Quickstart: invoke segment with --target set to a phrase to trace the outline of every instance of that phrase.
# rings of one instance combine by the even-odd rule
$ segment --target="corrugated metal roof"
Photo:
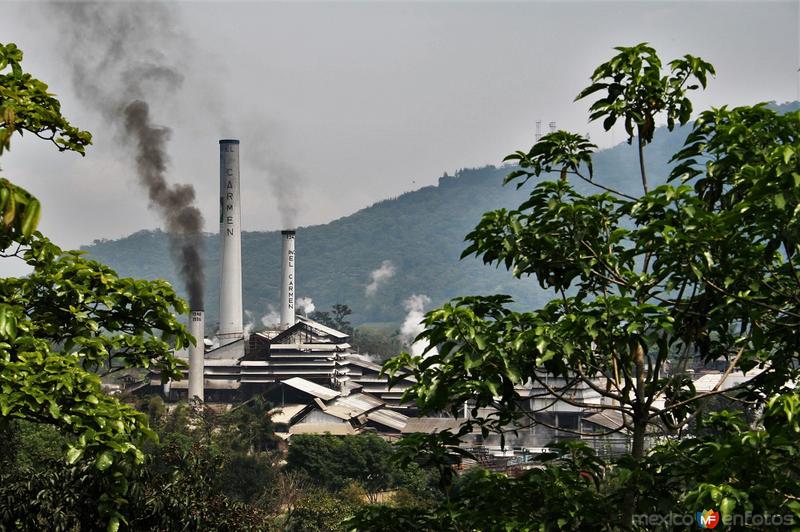
[[[584,421],[589,422],[609,430],[616,430],[623,427],[623,417],[621,412],[614,410],[602,410],[584,418]]]
[[[349,337],[349,335],[342,332],[326,326],[303,316],[297,316],[297,321],[327,334],[334,337],[343,339]]]
[[[345,361],[349,366],[358,368],[367,369],[375,372],[379,375],[369,376],[363,376],[363,371],[361,377],[357,378],[357,380],[362,380],[365,382],[386,382],[388,378],[379,376],[382,369],[381,365],[365,360],[361,357],[353,354],[347,354]],[[403,380],[398,382],[394,387],[408,386],[416,381],[415,377],[409,373],[401,376]]]
[[[237,359],[206,359],[204,362],[204,366],[208,367],[231,366],[238,366],[240,361]]]
[[[303,352],[284,351],[282,352],[276,351],[269,354],[269,361],[273,363],[280,362],[284,362],[294,360],[317,360],[327,362],[333,362],[335,357],[327,353]]]
[[[355,393],[348,396],[338,398],[333,404],[345,406],[363,411],[367,411],[385,405],[382,401],[369,395],[362,393]]]
[[[243,371],[257,371],[271,368],[276,370],[297,367],[325,368],[329,373],[335,365],[333,361],[327,360],[320,361],[300,358],[296,360],[283,360],[278,363],[274,361],[271,363],[263,365],[250,365],[242,368]]]
[[[347,421],[356,417],[363,414],[363,410],[354,410],[345,406],[337,405],[333,405],[329,406],[326,406],[323,410],[324,413],[338,418]]]
[[[316,397],[314,401],[319,409],[326,414],[336,417],[343,420],[349,420],[353,419],[380,408],[384,406],[383,402],[373,397],[363,394],[356,394],[345,397],[339,397],[328,404]]]
[[[256,370],[259,368],[266,368],[273,367],[277,368],[301,364],[307,365],[311,364],[328,368],[332,367],[336,365],[336,361],[329,357],[322,357],[322,358],[310,356],[274,356],[267,360],[259,360],[243,361],[241,368],[246,371],[249,370]]]
[[[239,381],[224,379],[226,380],[218,379],[204,379],[204,388],[214,390],[239,389],[240,385]],[[170,389],[188,389],[188,380],[180,380],[176,381],[170,381]]]
[[[371,421],[387,426],[396,430],[401,431],[407,424],[409,417],[399,413],[383,408],[382,409],[376,410],[367,414],[367,418]]]
[[[407,424],[402,428],[401,432],[405,434],[414,433],[425,433],[430,434],[449,429],[455,433],[460,427],[460,421],[453,418],[440,418],[424,417],[422,418],[409,418]]]
[[[745,375],[739,371],[732,371],[720,387],[721,390],[726,390],[742,384],[752,379],[764,371],[764,369],[758,368],[754,368]],[[709,392],[713,390],[716,385],[720,382],[723,374],[719,372],[713,372],[701,376],[693,381],[695,388],[698,393]]]
[[[254,333],[254,334],[259,336],[265,339],[270,340],[274,338],[279,335],[282,331],[278,330],[264,330],[266,331],[261,331]]]
[[[299,377],[292,377],[292,378],[282,381],[285,384],[299,390],[327,401],[340,396],[340,392],[325,387]]]
[[[325,423],[302,423],[292,426],[289,430],[289,435],[304,434],[324,434],[329,433],[332,435],[353,435],[359,432],[348,423],[337,423],[333,424]]]
[[[293,417],[300,413],[303,410],[309,406],[306,404],[289,404],[270,410],[271,420],[275,423],[289,423]]]
[[[584,418],[583,421],[589,422],[608,430],[619,430],[623,425],[623,416],[622,412],[615,410],[611,410],[605,409]],[[651,436],[660,434],[662,429],[657,422],[650,421],[647,426],[646,433]],[[629,433],[629,429],[621,428],[621,434]]]
[[[352,364],[373,370],[379,372],[383,369],[381,365],[365,359],[363,356],[354,354],[352,354],[347,357],[347,361]]]
[[[213,359],[241,359],[244,355],[244,349],[245,343],[243,337],[230,343],[208,351],[205,354],[206,361]]]
[[[343,351],[350,348],[350,344],[346,343],[297,343],[293,344],[270,344],[270,351],[296,350],[305,352],[310,351]]]

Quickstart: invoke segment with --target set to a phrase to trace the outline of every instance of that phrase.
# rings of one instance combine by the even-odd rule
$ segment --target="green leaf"
[[[70,446],[68,449],[66,456],[67,460],[67,463],[71,465],[76,463],[83,453],[83,449]]]
[[[783,149],[783,159],[785,164],[788,164],[790,161],[795,152],[794,148],[790,145],[786,145]]]
[[[95,462],[95,466],[101,471],[105,471],[107,469],[113,464],[114,460],[114,454],[110,451],[105,451],[99,455]]]
[[[544,353],[547,347],[549,342],[548,342],[547,338],[539,338],[536,343],[536,348],[540,353]]]
[[[472,352],[468,351],[465,356],[465,361],[464,366],[465,370],[469,371],[471,369],[480,365],[482,359],[480,355]]]
[[[720,513],[724,516],[728,516],[732,515],[732,513],[736,506],[736,501],[733,499],[728,497],[724,497],[720,503]]]
[[[479,350],[483,350],[485,349],[487,344],[487,340],[485,336],[481,335],[476,335],[474,339],[477,346]]]

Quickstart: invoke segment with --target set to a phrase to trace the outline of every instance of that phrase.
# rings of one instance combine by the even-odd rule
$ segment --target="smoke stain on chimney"
[[[203,309],[203,218],[198,208],[194,206],[195,194],[193,186],[186,184],[169,184],[166,177],[169,163],[167,146],[171,129],[153,124],[149,101],[174,94],[183,82],[184,76],[177,68],[167,63],[162,50],[177,48],[168,41],[179,39],[174,13],[170,6],[155,3],[111,4],[66,2],[47,4],[55,19],[61,23],[68,42],[62,44],[63,58],[70,68],[76,93],[88,106],[99,111],[105,120],[118,128],[117,142],[134,150],[138,179],[147,191],[151,207],[159,214],[169,235],[172,252],[188,295],[191,309]]]

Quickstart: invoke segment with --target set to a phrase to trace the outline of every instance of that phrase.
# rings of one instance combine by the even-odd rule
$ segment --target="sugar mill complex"
[[[286,229],[281,234],[281,265],[280,319],[276,327],[247,335],[243,326],[239,140],[220,140],[220,292],[219,327],[213,340],[205,339],[204,309],[191,308],[189,330],[198,341],[196,345],[175,354],[189,363],[183,379],[162,384],[160,374],[152,371],[145,380],[134,384],[127,389],[138,394],[161,394],[169,402],[191,399],[222,409],[259,394],[276,406],[272,413],[279,435],[287,439],[305,433],[355,434],[370,431],[391,439],[406,433],[456,430],[465,418],[439,417],[419,417],[414,405],[401,403],[403,391],[414,383],[410,375],[390,388],[380,366],[354,352],[349,342],[349,335],[296,313],[296,231]],[[591,387],[573,387],[557,400],[548,399],[547,391],[530,384],[517,386],[520,411],[528,422],[524,427],[510,427],[503,446],[499,435],[492,435],[484,439],[479,432],[466,436],[465,446],[490,459],[503,459],[522,467],[555,440],[580,437],[602,453],[617,454],[627,449],[629,437],[616,411],[605,409],[600,395]],[[567,383],[544,378],[551,389],[568,388]],[[464,404],[463,416],[491,414],[491,410],[474,412]],[[701,377],[714,381],[714,374]]]

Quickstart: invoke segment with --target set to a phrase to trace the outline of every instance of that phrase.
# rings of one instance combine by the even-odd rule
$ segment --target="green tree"
[[[226,414],[224,422],[228,427],[233,447],[249,452],[262,452],[274,450],[278,447],[279,440],[274,431],[274,426],[269,412],[272,407],[261,395],[255,395],[245,402],[235,406],[232,411]]]
[[[315,311],[310,314],[309,318],[322,324],[333,328],[348,334],[353,334],[353,328],[347,317],[353,313],[348,305],[337,303],[332,306],[331,311]]]
[[[466,401],[476,407],[464,430],[478,426],[485,432],[503,432],[516,423],[544,422],[521,408],[516,386],[532,382],[546,390],[552,398],[583,408],[599,407],[570,397],[576,387],[586,387],[605,399],[602,408],[618,412],[621,422],[616,430],[631,433],[631,458],[622,463],[628,475],[617,479],[625,494],[616,526],[630,526],[633,513],[644,505],[643,476],[647,434],[664,438],[679,437],[700,413],[705,399],[723,393],[723,386],[698,394],[686,370],[693,364],[725,359],[730,371],[760,368],[763,374],[724,393],[742,399],[756,400],[780,391],[796,375],[797,327],[800,316],[800,275],[796,263],[800,209],[800,113],[777,114],[763,106],[713,109],[700,114],[682,150],[673,157],[674,171],[655,180],[648,175],[645,154],[660,119],[670,128],[688,123],[693,110],[687,92],[704,86],[714,67],[689,54],[664,66],[651,46],[617,47],[618,54],[595,70],[590,84],[577,99],[595,95],[589,118],[602,119],[606,131],[622,120],[630,142],[636,141],[641,184],[614,190],[592,171],[593,144],[579,135],[561,131],[546,135],[527,152],[520,151],[505,158],[519,165],[505,180],[519,187],[536,180],[528,199],[516,209],[488,212],[467,238],[469,245],[463,253],[506,268],[516,277],[534,277],[542,288],[553,290],[554,299],[536,311],[511,311],[509,296],[460,297],[425,315],[426,330],[418,337],[431,347],[421,358],[403,354],[387,363],[385,369],[395,377],[410,369],[417,382],[404,394],[426,412],[449,409],[455,413]],[[493,413],[480,417],[478,407],[492,407]],[[547,376],[559,376],[564,384],[553,386]]]
[[[117,527],[122,517],[118,510],[125,504],[129,468],[145,459],[139,442],[154,436],[143,414],[102,392],[99,373],[132,367],[158,367],[165,377],[179,377],[178,362],[171,354],[172,347],[184,347],[192,340],[175,315],[187,312],[186,305],[165,281],[150,282],[121,278],[104,265],[83,258],[79,252],[61,250],[36,230],[40,211],[39,201],[22,188],[3,178],[0,182],[0,247],[4,260],[20,260],[33,269],[28,277],[0,279],[0,424],[6,424],[13,418],[48,424],[69,435],[67,458],[72,465],[85,458],[93,462],[94,469],[104,473],[104,488],[95,501],[113,529]],[[62,116],[59,101],[47,92],[48,86],[22,70],[22,53],[14,44],[0,45],[0,155],[10,148],[13,133],[29,133],[53,142],[59,150],[83,153],[92,140],[90,134],[74,127]]]
[[[350,481],[355,481],[365,489],[369,498],[373,501],[378,493],[392,488],[405,486],[416,491],[424,490],[428,483],[426,474],[416,466],[401,472],[393,460],[393,446],[374,434],[362,434],[356,436],[302,435],[294,435],[286,457],[287,471],[302,473],[319,485],[333,491],[338,491],[346,487]]]
[[[130,472],[125,515],[130,530],[268,530],[272,513],[256,505],[239,502],[255,496],[252,491],[262,488],[267,475],[256,476],[263,471],[259,463],[247,462],[245,455],[231,455],[220,453],[209,444],[197,441],[185,450],[171,441],[151,451],[141,466]],[[41,461],[31,468],[5,469],[0,473],[0,529],[73,531],[102,529],[108,517],[99,511],[96,501],[107,493],[107,484],[91,463],[84,461],[70,465],[61,460]],[[248,485],[247,481],[260,481],[261,485],[254,483]]]
[[[375,435],[363,435],[346,437],[325,435],[298,435],[293,438],[286,457],[288,471],[301,471],[324,487],[335,491],[345,487],[350,479],[358,481],[367,489],[373,488],[378,490],[387,488],[391,483],[391,468],[389,460],[392,454],[390,445]]]
[[[395,327],[367,327],[359,326],[353,330],[351,342],[355,349],[362,354],[368,354],[381,360],[385,360],[402,352],[403,348],[399,332]]]
[[[325,490],[314,490],[309,492],[307,496],[300,500],[284,525],[282,529],[288,532],[343,532],[350,530],[346,523],[353,515],[358,507],[351,501],[342,499]]]

